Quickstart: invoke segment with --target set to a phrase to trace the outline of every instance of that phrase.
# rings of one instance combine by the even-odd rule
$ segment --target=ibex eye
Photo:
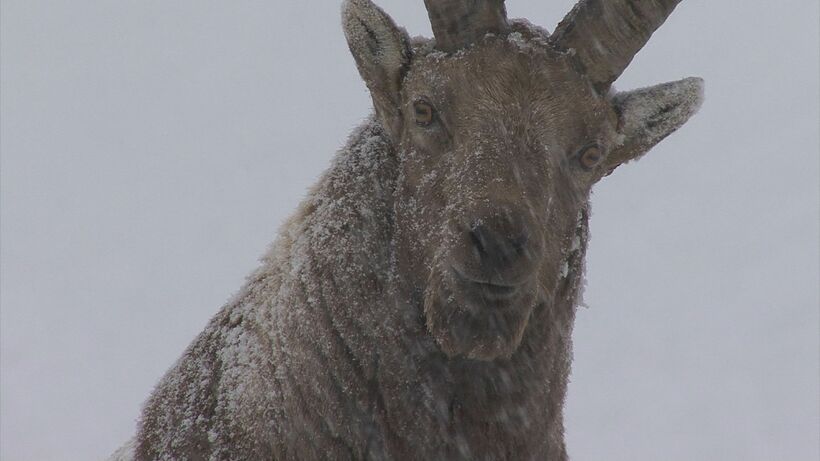
[[[588,146],[582,150],[578,158],[580,164],[585,170],[590,170],[597,166],[603,158],[603,152],[601,148],[597,145]]]
[[[432,124],[435,118],[435,110],[432,105],[424,101],[421,100],[414,103],[415,118],[417,125],[422,127],[426,127]]]

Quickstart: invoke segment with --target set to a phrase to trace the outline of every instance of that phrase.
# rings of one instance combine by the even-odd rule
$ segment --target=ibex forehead
[[[452,127],[475,127],[485,121],[508,126],[523,123],[535,128],[557,129],[569,138],[583,137],[587,131],[593,131],[608,121],[613,122],[616,117],[607,101],[577,69],[571,55],[553,48],[547,41],[546,33],[525,24],[513,23],[512,32],[506,35],[489,35],[466,48],[454,53],[428,52],[418,45],[416,55],[403,82],[402,97],[404,104],[411,105],[419,99],[427,100],[437,108],[442,118]]]

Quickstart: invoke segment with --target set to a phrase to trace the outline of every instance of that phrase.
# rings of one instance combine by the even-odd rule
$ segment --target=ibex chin
[[[507,19],[503,0],[425,0],[435,39],[412,39],[370,0],[347,0],[343,6],[343,28],[357,67],[372,96],[375,112],[353,135],[292,218],[247,284],[215,317],[158,385],[143,409],[136,438],[115,456],[141,460],[272,460],[367,459],[390,460],[567,460],[562,413],[571,361],[571,332],[582,285],[591,187],[622,164],[639,157],[686,122],[702,102],[702,81],[696,77],[620,94],[610,86],[681,0],[581,0],[552,34],[525,21]]]

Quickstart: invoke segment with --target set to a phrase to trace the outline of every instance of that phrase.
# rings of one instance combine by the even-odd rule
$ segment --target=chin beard
[[[536,297],[533,289],[524,290],[513,300],[502,304],[489,301],[481,302],[455,288],[453,278],[434,272],[428,281],[424,299],[424,311],[427,328],[442,351],[450,358],[461,357],[477,360],[488,361],[512,356],[520,345],[534,307]]]

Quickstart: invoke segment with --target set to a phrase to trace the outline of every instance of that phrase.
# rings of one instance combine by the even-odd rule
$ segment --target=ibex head
[[[370,90],[377,115],[397,153],[396,220],[396,263],[405,282],[421,295],[426,326],[446,355],[488,360],[512,355],[519,346],[534,308],[554,306],[567,279],[580,279],[580,262],[569,260],[585,243],[586,217],[591,186],[622,164],[639,157],[688,120],[702,101],[702,80],[693,78],[626,93],[614,93],[610,87],[680,0],[582,0],[551,34],[524,21],[508,21],[503,0],[425,0],[436,40],[413,40],[370,0],[347,0],[342,11],[345,33],[361,75]]]

